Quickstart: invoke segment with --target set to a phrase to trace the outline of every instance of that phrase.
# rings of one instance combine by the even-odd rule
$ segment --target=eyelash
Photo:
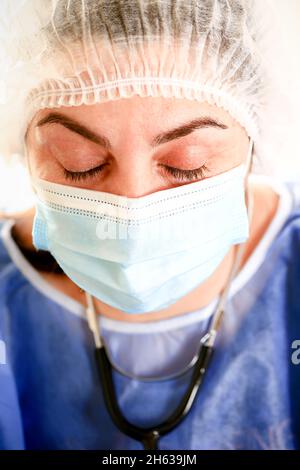
[[[164,170],[170,174],[178,180],[183,181],[188,180],[186,181],[191,181],[199,179],[202,179],[207,175],[205,174],[209,171],[205,164],[199,168],[191,170],[183,170],[168,166],[164,165]]]
[[[64,175],[66,179],[69,179],[73,181],[79,181],[87,179],[89,177],[93,177],[99,174],[103,169],[106,165],[107,164],[103,164],[91,169],[86,171],[80,172],[73,172],[68,170],[64,168]]]
[[[178,180],[183,181],[188,180],[186,181],[191,181],[199,179],[203,179],[208,171],[209,171],[205,164],[198,169],[190,170],[183,170],[165,165],[161,165],[168,174],[174,177]],[[81,181],[86,179],[90,177],[93,177],[97,175],[102,172],[106,164],[103,164],[99,166],[83,172],[73,172],[68,170],[64,168],[64,174],[65,178],[74,181]]]

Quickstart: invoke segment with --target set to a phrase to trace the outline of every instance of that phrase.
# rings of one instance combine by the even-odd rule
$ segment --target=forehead
[[[206,116],[219,120],[229,127],[241,127],[229,113],[224,108],[205,102],[180,98],[148,97],[133,96],[129,98],[111,100],[91,105],[70,106],[62,106],[55,108],[47,108],[38,110],[32,121],[32,126],[36,125],[37,122],[51,112],[57,112],[69,117],[75,119],[84,124],[91,124],[94,126],[105,127],[113,125],[117,126],[126,127],[134,126],[135,128],[144,127],[155,129],[156,128],[166,128],[170,125],[176,125],[181,124],[189,120]]]

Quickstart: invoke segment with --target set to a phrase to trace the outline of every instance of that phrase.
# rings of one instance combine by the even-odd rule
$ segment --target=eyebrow
[[[200,118],[195,119],[174,129],[161,133],[154,138],[151,143],[152,148],[162,144],[188,135],[194,131],[203,128],[207,128],[211,127],[219,129],[228,129],[228,126],[216,119],[208,116],[204,116]],[[59,124],[93,142],[102,146],[108,150],[112,148],[111,144],[107,138],[92,131],[85,126],[70,118],[60,113],[52,112],[37,122],[37,127],[40,127],[46,124]]]

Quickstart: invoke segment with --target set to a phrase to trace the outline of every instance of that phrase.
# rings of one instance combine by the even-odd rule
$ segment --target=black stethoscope
[[[165,421],[153,427],[145,428],[136,426],[128,421],[123,415],[118,404],[112,376],[112,365],[109,359],[100,331],[98,314],[96,313],[92,296],[86,292],[87,305],[86,312],[89,326],[94,336],[95,347],[95,357],[101,385],[106,406],[113,421],[118,428],[124,433],[130,437],[142,443],[145,450],[158,450],[158,439],[173,430],[188,414],[194,402],[207,370],[213,354],[216,337],[221,325],[224,314],[224,308],[226,301],[229,288],[239,266],[245,247],[245,243],[236,246],[235,258],[225,287],[222,292],[215,311],[212,317],[208,331],[200,340],[200,345],[197,359],[194,364],[194,367],[190,383],[184,396],[176,408]],[[246,187],[246,193],[248,215],[251,219],[253,202]]]

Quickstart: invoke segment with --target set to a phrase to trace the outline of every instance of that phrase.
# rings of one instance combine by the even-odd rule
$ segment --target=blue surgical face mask
[[[37,198],[33,230],[33,242],[36,248],[50,252],[70,279],[87,292],[109,305],[128,313],[143,313],[160,310],[169,306],[194,289],[214,272],[232,245],[245,242],[249,235],[249,226],[247,208],[245,201],[245,182],[252,155],[252,140],[246,163],[213,177],[137,198],[128,198],[108,193],[62,185],[35,178],[33,184]]]

